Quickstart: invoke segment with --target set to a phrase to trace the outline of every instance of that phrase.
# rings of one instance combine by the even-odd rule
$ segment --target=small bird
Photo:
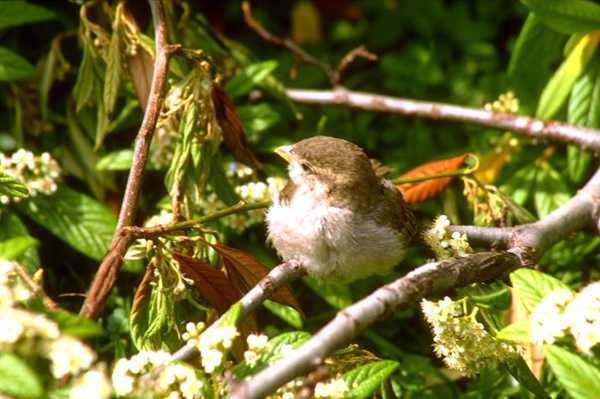
[[[383,274],[391,270],[403,257],[406,246],[416,233],[415,218],[402,196],[389,180],[378,176],[371,161],[360,147],[343,139],[323,136],[317,136],[278,148],[274,151],[288,162],[289,182],[276,197],[267,212],[268,238],[281,257],[286,261],[292,260],[300,262],[307,270],[309,274],[324,282],[348,282],[376,274]]]

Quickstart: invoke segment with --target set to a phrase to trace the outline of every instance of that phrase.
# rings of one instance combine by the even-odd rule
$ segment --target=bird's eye
[[[301,168],[302,166],[303,171],[308,173],[312,173],[313,171],[312,165],[308,162],[306,161],[304,161],[300,163]]]

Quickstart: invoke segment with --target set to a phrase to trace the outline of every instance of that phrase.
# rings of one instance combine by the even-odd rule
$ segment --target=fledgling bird
[[[375,274],[382,274],[391,270],[403,257],[406,246],[416,233],[415,218],[399,191],[387,179],[377,176],[369,159],[360,147],[343,139],[321,136],[316,136],[276,149],[276,153],[288,162],[289,182],[274,200],[267,212],[268,238],[283,259],[297,261],[304,265],[309,273],[320,280],[330,282],[348,282]]]

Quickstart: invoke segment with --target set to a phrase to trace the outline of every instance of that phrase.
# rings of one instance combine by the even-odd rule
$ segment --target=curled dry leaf
[[[270,270],[266,266],[250,255],[240,250],[226,246],[222,244],[212,244],[212,246],[222,258],[230,278],[233,280],[236,286],[246,291],[256,285],[262,278],[268,274]],[[293,307],[303,315],[303,312],[299,303],[289,288],[285,286],[280,288],[272,294],[271,299],[282,304]]]
[[[136,96],[140,104],[142,110],[145,110],[149,96],[153,70],[154,61],[152,56],[141,46],[137,46],[135,54],[129,55],[127,58],[127,64],[129,75],[133,85]],[[136,20],[131,11],[127,6],[124,7],[123,18],[127,19],[129,26],[136,30],[136,34],[140,32],[140,29]]]
[[[178,261],[183,274],[194,282],[193,287],[196,292],[221,314],[226,311],[242,297],[242,293],[234,286],[228,277],[223,271],[211,266],[208,262],[196,259],[177,253],[172,253],[173,257]]]
[[[259,168],[260,164],[250,149],[246,137],[245,132],[238,114],[233,103],[218,84],[219,83],[213,82],[211,95],[217,119],[222,131],[223,141],[224,145],[232,154],[236,160],[254,168]]]
[[[406,202],[412,204],[422,202],[432,198],[444,190],[450,183],[454,177],[443,177],[412,183],[398,184],[397,188],[401,191]],[[468,154],[464,154],[453,158],[430,162],[419,166],[411,170],[399,177],[399,179],[408,179],[418,177],[428,176],[442,173],[456,171],[463,165],[464,161]]]

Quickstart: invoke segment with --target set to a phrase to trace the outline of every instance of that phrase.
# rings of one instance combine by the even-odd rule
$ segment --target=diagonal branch
[[[600,153],[600,130],[571,125],[557,121],[546,121],[526,116],[495,112],[441,103],[428,102],[361,92],[356,92],[339,87],[332,90],[311,90],[287,89],[286,94],[293,101],[309,104],[326,104],[347,106],[364,110],[393,113],[409,116],[471,123],[521,133],[535,140],[552,140],[576,144],[582,149]]]
[[[368,326],[395,310],[407,307],[426,297],[475,282],[485,281],[498,278],[515,269],[529,266],[554,244],[591,223],[598,224],[600,217],[600,169],[581,190],[565,204],[538,222],[509,228],[479,228],[472,226],[455,226],[453,230],[467,233],[470,237],[486,243],[500,242],[510,249],[500,252],[483,252],[424,265],[414,270],[402,278],[377,290],[369,296],[339,312],[336,317],[302,346],[280,361],[255,375],[251,379],[233,384],[231,395],[232,399],[248,399],[264,397],[289,381],[319,366],[330,353],[346,344]]]
[[[95,318],[102,308],[116,280],[117,273],[122,263],[124,255],[130,240],[128,236],[121,234],[122,228],[132,224],[137,209],[137,205],[142,183],[142,179],[148,155],[150,144],[162,104],[164,88],[168,70],[169,57],[179,46],[168,44],[164,11],[161,0],[149,0],[155,29],[155,58],[150,92],[142,123],[138,132],[135,145],[132,164],[120,210],[117,226],[109,251],[101,263],[87,293],[86,298],[80,312],[85,318]]]

